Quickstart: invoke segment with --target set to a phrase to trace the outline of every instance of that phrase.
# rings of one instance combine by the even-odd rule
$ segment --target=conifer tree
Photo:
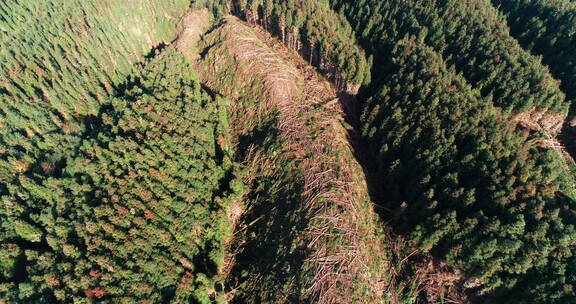
[[[78,157],[68,160],[63,172],[38,184],[24,176],[20,176],[20,190],[23,195],[1,197],[5,207],[2,211],[2,241],[9,250],[0,258],[2,274],[8,281],[0,284],[0,298],[8,300],[68,302],[75,298],[108,300],[116,302],[143,300],[154,302],[164,301],[210,303],[215,294],[215,279],[222,264],[224,242],[232,231],[226,213],[228,204],[239,197],[231,194],[241,192],[241,184],[233,176],[229,148],[225,146],[227,125],[219,111],[224,111],[222,101],[212,99],[200,86],[193,71],[183,55],[172,48],[147,64],[142,72],[129,78],[122,96],[114,100],[99,117],[100,123],[91,136],[83,140]]]
[[[510,290],[528,273],[543,266],[547,259],[572,256],[576,243],[573,220],[575,215],[574,180],[554,150],[541,147],[533,138],[519,134],[511,125],[501,121],[501,113],[496,109],[451,68],[430,48],[410,39],[400,41],[393,51],[386,70],[389,74],[379,80],[378,89],[366,104],[362,120],[363,134],[374,149],[380,177],[378,186],[383,188],[397,201],[389,206],[401,232],[405,232],[420,248],[440,253],[442,258],[464,271],[466,276],[479,278],[487,289]]]

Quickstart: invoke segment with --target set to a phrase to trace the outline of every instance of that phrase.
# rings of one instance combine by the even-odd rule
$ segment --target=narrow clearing
[[[375,303],[381,300],[386,287],[382,273],[388,268],[384,259],[383,241],[376,235],[377,218],[370,201],[361,167],[354,159],[343,123],[344,115],[336,92],[327,81],[320,78],[313,68],[293,52],[286,49],[282,44],[262,30],[251,28],[235,17],[227,16],[218,27],[205,36],[200,44],[205,46],[198,64],[198,70],[203,81],[213,91],[223,95],[232,96],[245,107],[247,96],[255,98],[253,106],[244,111],[232,105],[233,118],[231,122],[238,136],[246,135],[259,126],[265,115],[277,115],[276,125],[282,145],[279,153],[287,161],[295,161],[302,185],[301,206],[293,207],[301,212],[307,224],[301,234],[294,239],[293,246],[304,242],[302,275],[287,284],[302,288],[288,288],[285,295],[276,297],[273,302],[286,302],[290,299],[318,303]],[[249,170],[248,175],[257,175],[265,158],[274,156],[262,154],[256,157],[253,149],[244,160]],[[237,241],[235,252],[249,251],[248,242]],[[255,221],[243,221],[236,230],[248,229]],[[244,290],[245,293],[259,293],[257,284],[253,284],[252,290]],[[256,221],[273,221],[262,214]],[[253,89],[255,83],[259,84],[258,89]],[[260,235],[251,235],[258,240]],[[253,294],[251,299],[260,299]]]

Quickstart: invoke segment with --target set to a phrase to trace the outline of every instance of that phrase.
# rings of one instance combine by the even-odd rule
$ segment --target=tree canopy
[[[241,191],[241,184],[234,178],[225,139],[226,122],[220,115],[220,102],[213,99],[201,88],[191,67],[180,53],[170,50],[146,65],[143,71],[127,79],[122,96],[113,100],[98,117],[101,122],[82,143],[77,157],[68,159],[61,173],[38,184],[25,175],[18,176],[19,183],[9,185],[9,192],[2,195],[2,239],[9,250],[2,263],[3,280],[8,280],[0,285],[4,298],[23,301],[70,301],[79,297],[106,299],[122,302],[139,299],[149,301],[195,301],[208,304],[215,296],[215,277],[222,265],[224,240],[232,232],[226,212],[233,190]]]
[[[488,289],[512,290],[526,273],[544,266],[548,260],[572,257],[576,243],[574,224],[576,204],[574,200],[574,179],[555,150],[544,147],[532,136],[519,134],[513,125],[502,120],[500,111],[467,83],[463,76],[447,66],[439,54],[421,43],[409,39],[400,41],[392,52],[386,69],[389,74],[380,80],[377,92],[366,102],[362,120],[362,132],[374,150],[380,178],[380,186],[395,197],[390,206],[393,218],[405,233],[423,249],[436,252],[450,263],[459,267],[467,276],[479,278]]]

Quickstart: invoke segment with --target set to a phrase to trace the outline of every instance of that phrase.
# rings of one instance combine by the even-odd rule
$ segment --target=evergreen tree
[[[503,109],[506,114],[513,114],[534,109],[543,109],[561,115],[552,123],[556,129],[568,111],[569,105],[559,87],[559,82],[552,77],[547,68],[541,64],[540,59],[523,50],[518,42],[509,35],[509,30],[504,19],[488,0],[471,1],[451,0],[418,1],[396,0],[381,1],[371,0],[363,0],[351,2],[346,0],[331,0],[332,5],[348,18],[360,37],[359,39],[368,53],[375,56],[377,69],[380,62],[386,59],[377,55],[387,54],[392,50],[396,42],[409,35],[416,37],[442,55],[448,64],[454,66],[467,80],[470,84],[479,89],[485,98],[492,97],[494,105]]]
[[[463,77],[448,66],[431,48],[409,39],[400,41],[393,51],[386,70],[390,73],[379,81],[377,93],[366,103],[362,120],[363,134],[374,148],[380,177],[378,186],[385,189],[397,199],[390,207],[400,230],[406,232],[422,249],[437,252],[452,265],[456,265],[468,276],[479,278],[488,289],[510,290],[529,272],[539,269],[549,259],[572,256],[576,243],[574,224],[576,206],[574,200],[574,180],[556,154],[555,150],[542,147],[530,136],[521,135],[510,125],[502,121],[500,112],[467,83]]]
[[[555,77],[561,80],[561,87],[569,99],[573,101],[576,96],[576,13],[576,2],[569,0],[546,1],[542,0],[513,0],[509,1],[493,0],[492,3],[505,13],[513,36],[517,38],[523,47],[535,54],[542,55],[543,60],[550,68]],[[571,114],[576,110],[572,103]]]
[[[2,241],[10,250],[2,256],[2,274],[8,281],[0,285],[1,297],[7,300],[68,302],[82,298],[105,299],[116,302],[130,302],[136,300],[179,303],[185,301],[208,303],[216,296],[215,279],[222,264],[224,242],[232,232],[226,213],[228,204],[239,197],[230,194],[241,191],[241,185],[233,176],[225,130],[228,126],[219,111],[224,111],[222,101],[212,99],[200,86],[190,66],[179,52],[171,50],[148,63],[142,72],[130,78],[122,97],[114,99],[100,116],[101,123],[91,136],[83,141],[78,157],[69,160],[60,176],[49,178],[39,185],[24,176],[20,176],[20,195],[2,196]]]

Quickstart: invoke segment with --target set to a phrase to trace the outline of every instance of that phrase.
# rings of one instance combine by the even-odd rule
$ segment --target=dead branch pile
[[[211,24],[212,18],[212,14],[206,8],[194,10],[184,16],[180,22],[178,27],[179,29],[179,34],[175,43],[175,47],[194,61],[193,55],[196,53],[190,50],[196,47],[196,45],[201,36]]]
[[[255,78],[263,84],[259,109],[251,109],[252,114],[248,114],[243,118],[253,121],[252,126],[258,122],[257,114],[272,109],[279,112],[278,129],[285,145],[282,152],[299,161],[303,176],[305,208],[310,219],[310,225],[304,236],[308,244],[309,254],[306,262],[311,270],[308,284],[307,297],[310,302],[326,304],[335,303],[349,303],[354,296],[357,303],[375,303],[380,301],[386,285],[381,273],[386,271],[382,241],[377,238],[373,224],[377,219],[368,199],[367,190],[359,165],[354,158],[348,145],[347,134],[342,125],[343,114],[334,89],[295,54],[286,49],[279,43],[272,48],[261,42],[274,43],[264,32],[256,32],[234,17],[226,17],[222,24],[205,39],[208,45],[221,41],[224,47],[220,54],[220,62],[200,67],[202,77],[212,86],[221,87],[231,85],[222,80],[222,74],[230,73],[230,68],[234,66],[234,88],[224,88],[226,92],[233,93]]]

